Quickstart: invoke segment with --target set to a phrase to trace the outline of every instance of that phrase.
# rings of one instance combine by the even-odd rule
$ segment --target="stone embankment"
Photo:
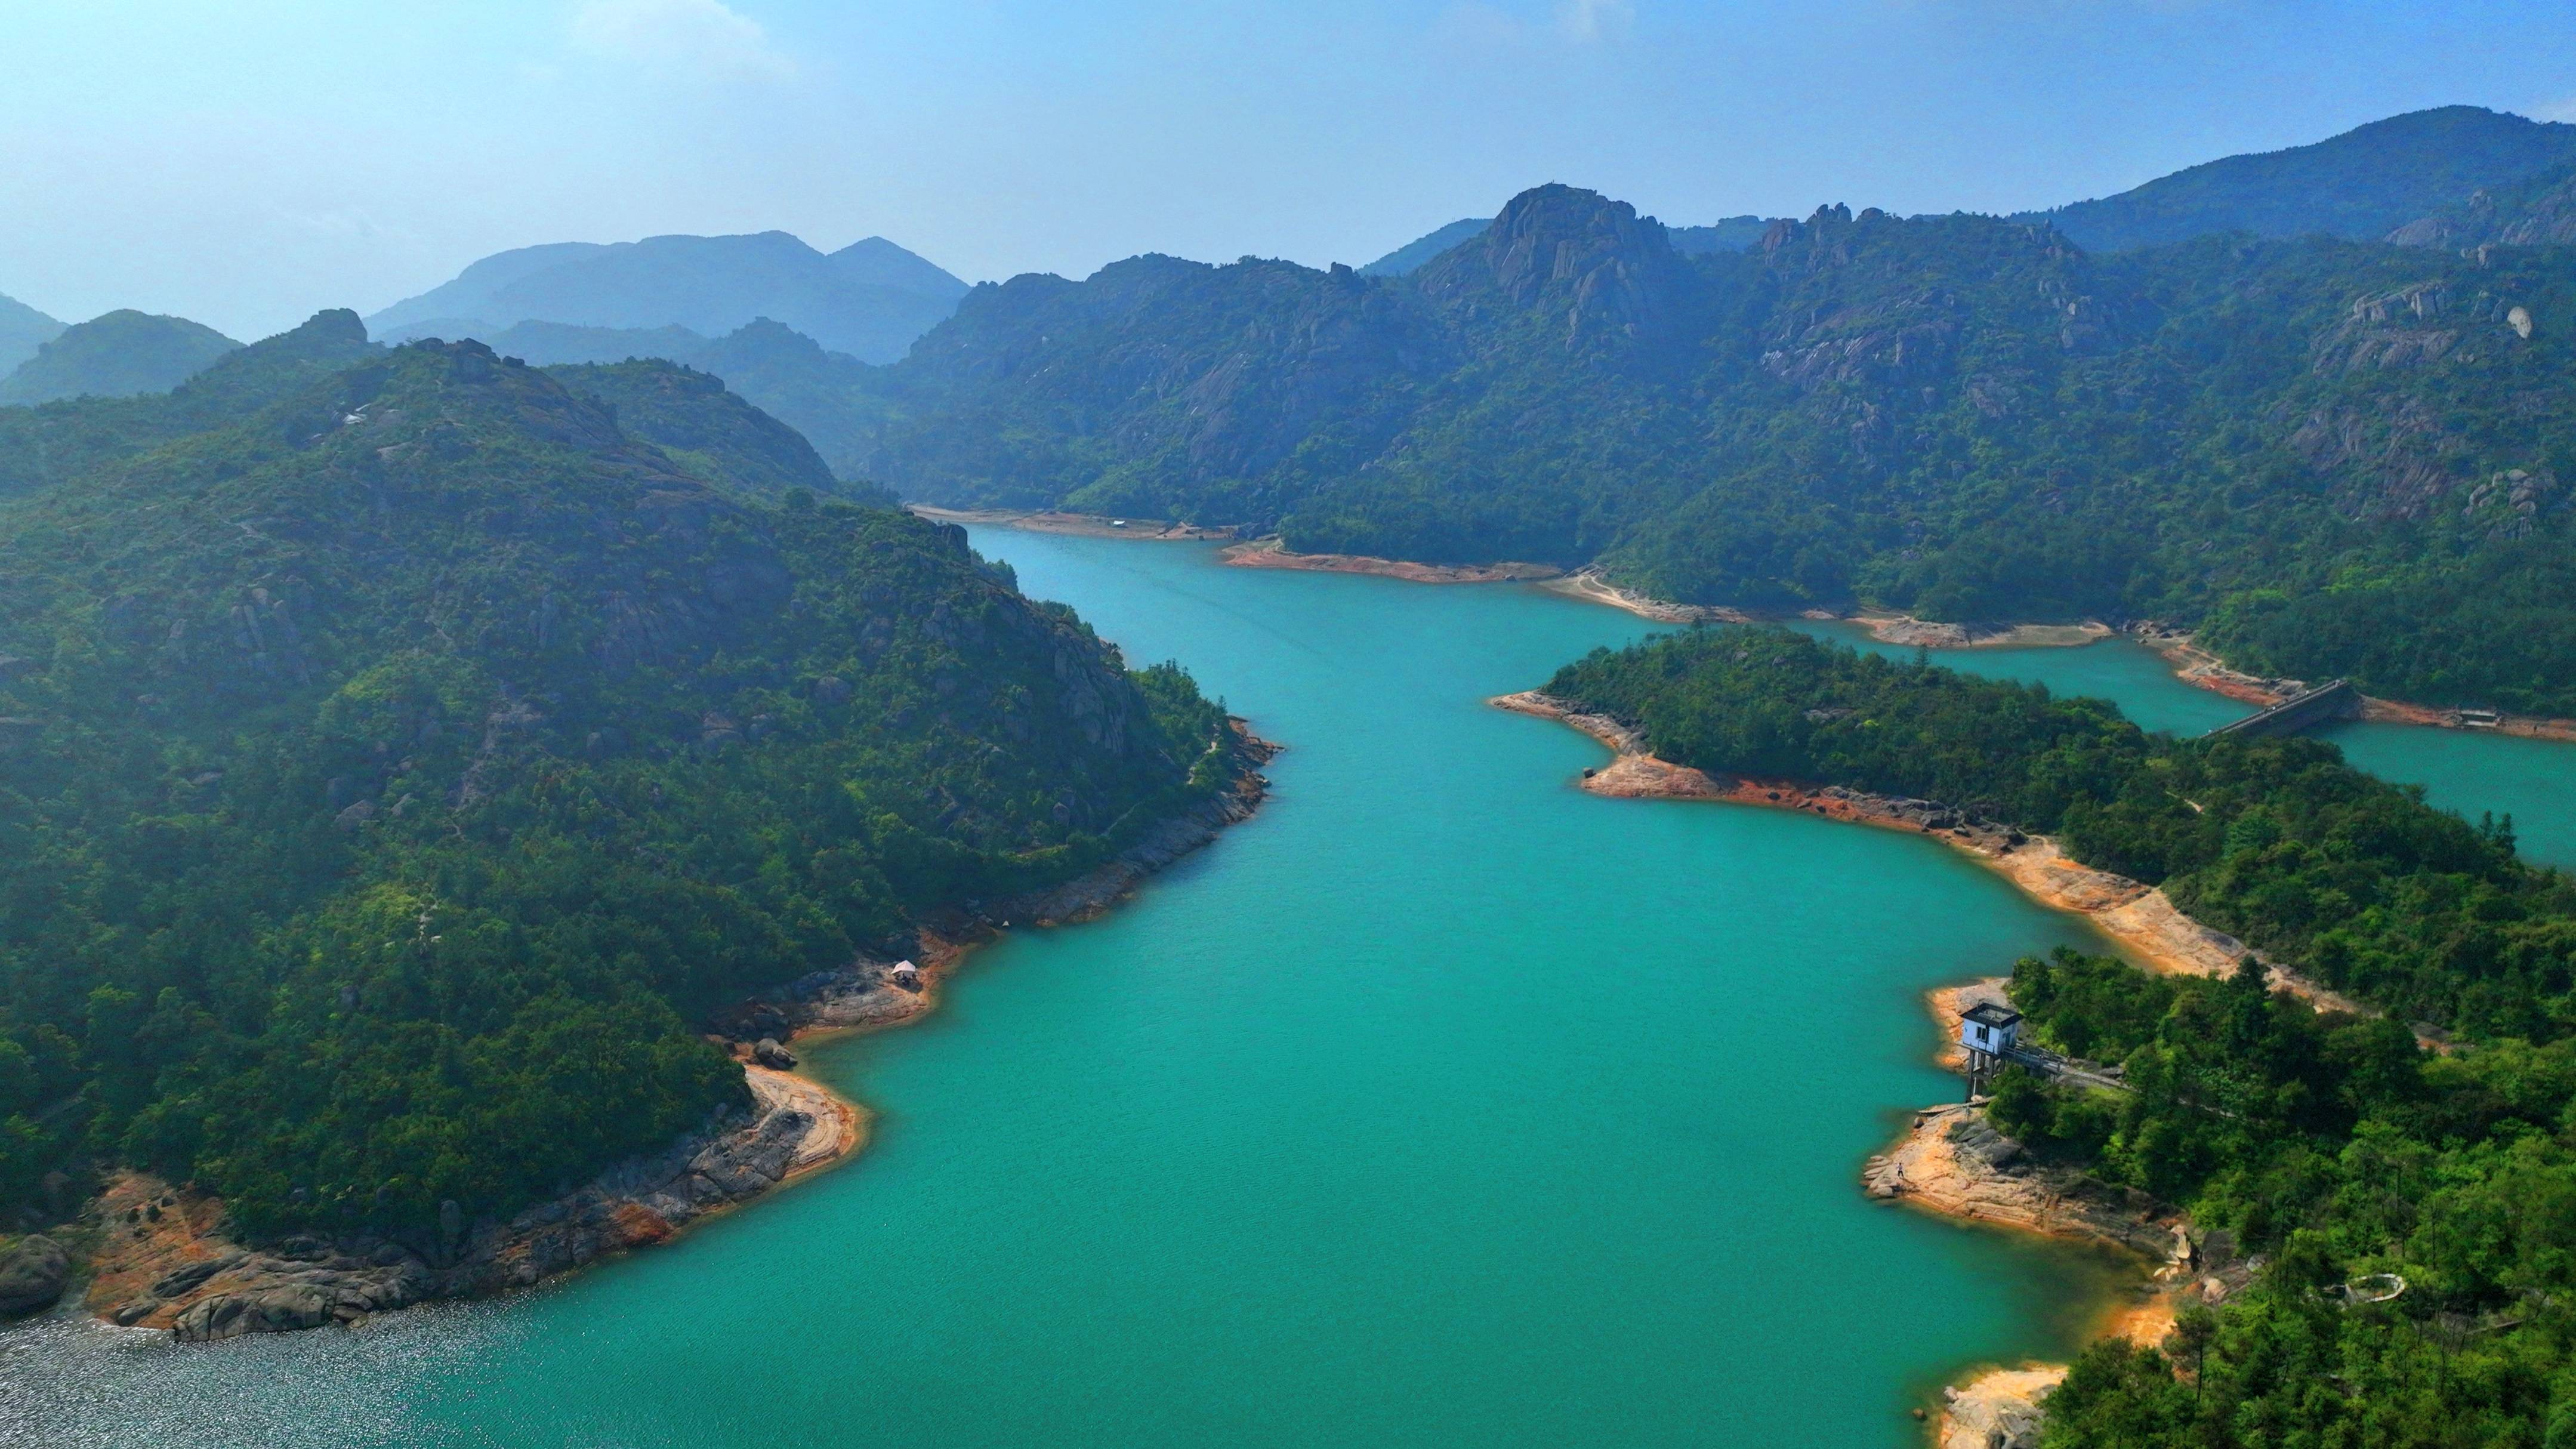
[[[888,1026],[915,1018],[935,1004],[936,984],[974,944],[1010,925],[1081,921],[1106,910],[1144,878],[1254,813],[1268,787],[1258,768],[1277,751],[1235,720],[1239,774],[1232,791],[1161,823],[1109,863],[1074,881],[1031,895],[971,906],[920,928],[920,963],[867,961],[809,976],[725,1013],[718,1026],[745,1070],[749,1105],[723,1111],[658,1154],[619,1163],[587,1185],[504,1220],[468,1223],[450,1206],[431,1241],[404,1240],[368,1234],[296,1236],[253,1247],[230,1238],[222,1202],[139,1173],[120,1173],[88,1210],[99,1237],[85,1301],[98,1315],[122,1326],[167,1330],[183,1343],[314,1328],[441,1298],[476,1296],[528,1285],[619,1252],[660,1243],[697,1221],[849,1157],[865,1139],[866,1111],[810,1079],[791,1074],[795,1055],[783,1044],[806,1034]],[[31,1308],[46,1240],[30,1238],[0,1268],[0,1293],[11,1287],[10,1267],[23,1257]]]

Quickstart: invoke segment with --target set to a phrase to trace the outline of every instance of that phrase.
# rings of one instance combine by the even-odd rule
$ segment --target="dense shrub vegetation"
[[[2008,1071],[1989,1108],[1996,1124],[2041,1154],[2189,1207],[2196,1225],[2262,1257],[2261,1273],[2218,1311],[2189,1310],[2162,1350],[2105,1342],[2088,1348],[2048,1407],[2045,1443],[2063,1449],[2164,1446],[2565,1446],[2576,1430],[2576,889],[2514,858],[2509,822],[2470,824],[2344,765],[2332,746],[2305,740],[2174,739],[2140,732],[2107,703],[1847,651],[1779,630],[1709,629],[1589,657],[1559,672],[1551,693],[1636,724],[1658,754],[1698,766],[1938,799],[2059,837],[2078,858],[2159,882],[2191,912],[2385,1012],[2330,1015],[2267,989],[2259,966],[2222,980],[2164,978],[2068,950],[2016,965],[2011,993],[2043,1045],[2126,1068],[2127,1094],[2060,1088]],[[2408,1289],[2389,1303],[2347,1305],[2334,1289],[2380,1272],[2402,1275]],[[2459,1044],[2442,1056],[2423,1050],[2407,1023],[2421,1017],[2453,1027]]]
[[[423,1230],[450,1199],[470,1216],[507,1211],[697,1124],[743,1096],[741,1072],[695,1032],[711,1007],[875,948],[898,947],[921,912],[1062,879],[1100,862],[1142,827],[1220,789],[1234,773],[1223,715],[1173,666],[1135,673],[1064,608],[1027,601],[952,528],[818,497],[797,479],[830,480],[808,448],[703,379],[652,364],[610,371],[648,444],[604,405],[471,343],[371,352],[240,421],[101,467],[14,504],[0,524],[0,928],[0,1212],[42,1200],[45,1174],[78,1155],[147,1166],[215,1188],[253,1233],[303,1226]]]

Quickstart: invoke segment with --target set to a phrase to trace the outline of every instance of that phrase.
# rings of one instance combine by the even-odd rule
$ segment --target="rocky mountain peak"
[[[1483,293],[1525,310],[1563,315],[1569,346],[1593,336],[1637,336],[1666,329],[1678,318],[1694,278],[1689,265],[1672,247],[1665,228],[1652,218],[1640,217],[1632,206],[1580,188],[1552,183],[1523,192],[1507,205],[1482,235],[1435,259],[1418,274],[1421,291],[1440,303],[1473,302]]]

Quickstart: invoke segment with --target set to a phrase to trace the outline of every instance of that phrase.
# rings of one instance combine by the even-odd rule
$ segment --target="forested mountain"
[[[1676,600],[1782,609],[1870,602],[1944,618],[2159,617],[2198,623],[2252,667],[2303,676],[2347,675],[2396,697],[2576,712],[2576,573],[2563,480],[2576,465],[2576,349],[2555,319],[2576,315],[2576,258],[2553,248],[2503,248],[2481,256],[2372,243],[2219,237],[2097,259],[2048,227],[1969,215],[1907,219],[1834,207],[1772,227],[1751,251],[1683,256],[1659,225],[1590,192],[1548,186],[1517,197],[1487,230],[1403,278],[1254,260],[1223,267],[1142,256],[1077,282],[1036,275],[978,289],[900,365],[852,378],[851,442],[835,464],[930,503],[1061,507],[1278,530],[1291,548],[1461,562],[1506,558],[1602,566],[1615,579]]]
[[[34,356],[40,346],[58,336],[64,329],[64,324],[31,307],[6,296],[0,296],[0,378],[4,378],[21,364]]]
[[[0,1204],[12,1218],[46,1171],[76,1154],[152,1167],[221,1193],[242,1230],[433,1231],[445,1201],[472,1217],[508,1211],[698,1124],[743,1093],[741,1071],[695,1033],[704,1012],[904,937],[918,912],[1068,878],[1231,779],[1230,733],[1177,668],[1132,672],[1065,608],[1027,601],[952,528],[813,496],[823,476],[810,450],[703,378],[651,363],[550,375],[463,342],[365,351],[231,422],[104,463],[0,510],[0,968]],[[313,326],[348,337],[356,319],[329,313]]]
[[[612,363],[635,358],[659,358],[719,376],[733,392],[802,432],[847,487],[865,486],[860,457],[872,438],[871,425],[884,411],[875,389],[875,369],[848,354],[828,351],[809,337],[764,316],[722,337],[710,338],[678,326],[644,329],[589,327],[526,321],[505,329],[474,329],[457,333],[489,344],[497,353],[541,365]]]
[[[321,312],[296,329],[226,353],[171,391],[124,397],[78,397],[31,407],[0,407],[0,499],[61,483],[113,459],[127,457],[190,434],[237,422],[374,351],[355,313],[342,309]]]
[[[2014,218],[2049,224],[2090,251],[2114,251],[2179,242],[2201,235],[2239,231],[2272,238],[2320,234],[2370,240],[2467,198],[2474,190],[2504,186],[2576,156],[2576,124],[2540,122],[2470,106],[2450,106],[2390,117],[2311,145],[2224,158],[2153,180],[2126,192]]]
[[[166,392],[240,344],[207,327],[181,318],[121,310],[61,330],[0,382],[0,407],[38,404],[77,396],[109,398]]]
[[[617,363],[558,366],[547,370],[573,392],[608,405],[621,431],[631,438],[654,445],[689,472],[743,499],[775,499],[796,488],[891,508],[898,500],[879,488],[839,481],[808,440],[793,428],[732,392],[724,382],[707,373],[650,358]]]
[[[762,316],[777,319],[832,349],[874,362],[894,361],[924,331],[949,314],[967,286],[950,274],[884,238],[868,238],[827,256],[783,231],[739,236],[666,236],[615,244],[562,243],[503,252],[476,262],[450,282],[370,316],[369,326],[388,341],[430,336],[479,337],[529,321],[615,329],[685,328],[703,336],[732,331]]]

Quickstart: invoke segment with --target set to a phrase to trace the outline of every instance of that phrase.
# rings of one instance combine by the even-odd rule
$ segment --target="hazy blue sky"
[[[0,290],[71,320],[120,305],[183,313],[248,338],[328,305],[377,307],[438,282],[479,254],[538,241],[786,228],[827,249],[879,232],[974,281],[1041,269],[1077,275],[1136,251],[1358,261],[1548,179],[1594,186],[1677,224],[1845,201],[1905,211],[2024,208],[2101,194],[2221,153],[2302,143],[2398,111],[2458,101],[2576,121],[2576,6],[2556,0],[2341,0],[1823,0],[1810,4],[1597,0],[1124,0],[960,0],[915,6],[852,0],[268,0],[9,0],[0,14]]]

